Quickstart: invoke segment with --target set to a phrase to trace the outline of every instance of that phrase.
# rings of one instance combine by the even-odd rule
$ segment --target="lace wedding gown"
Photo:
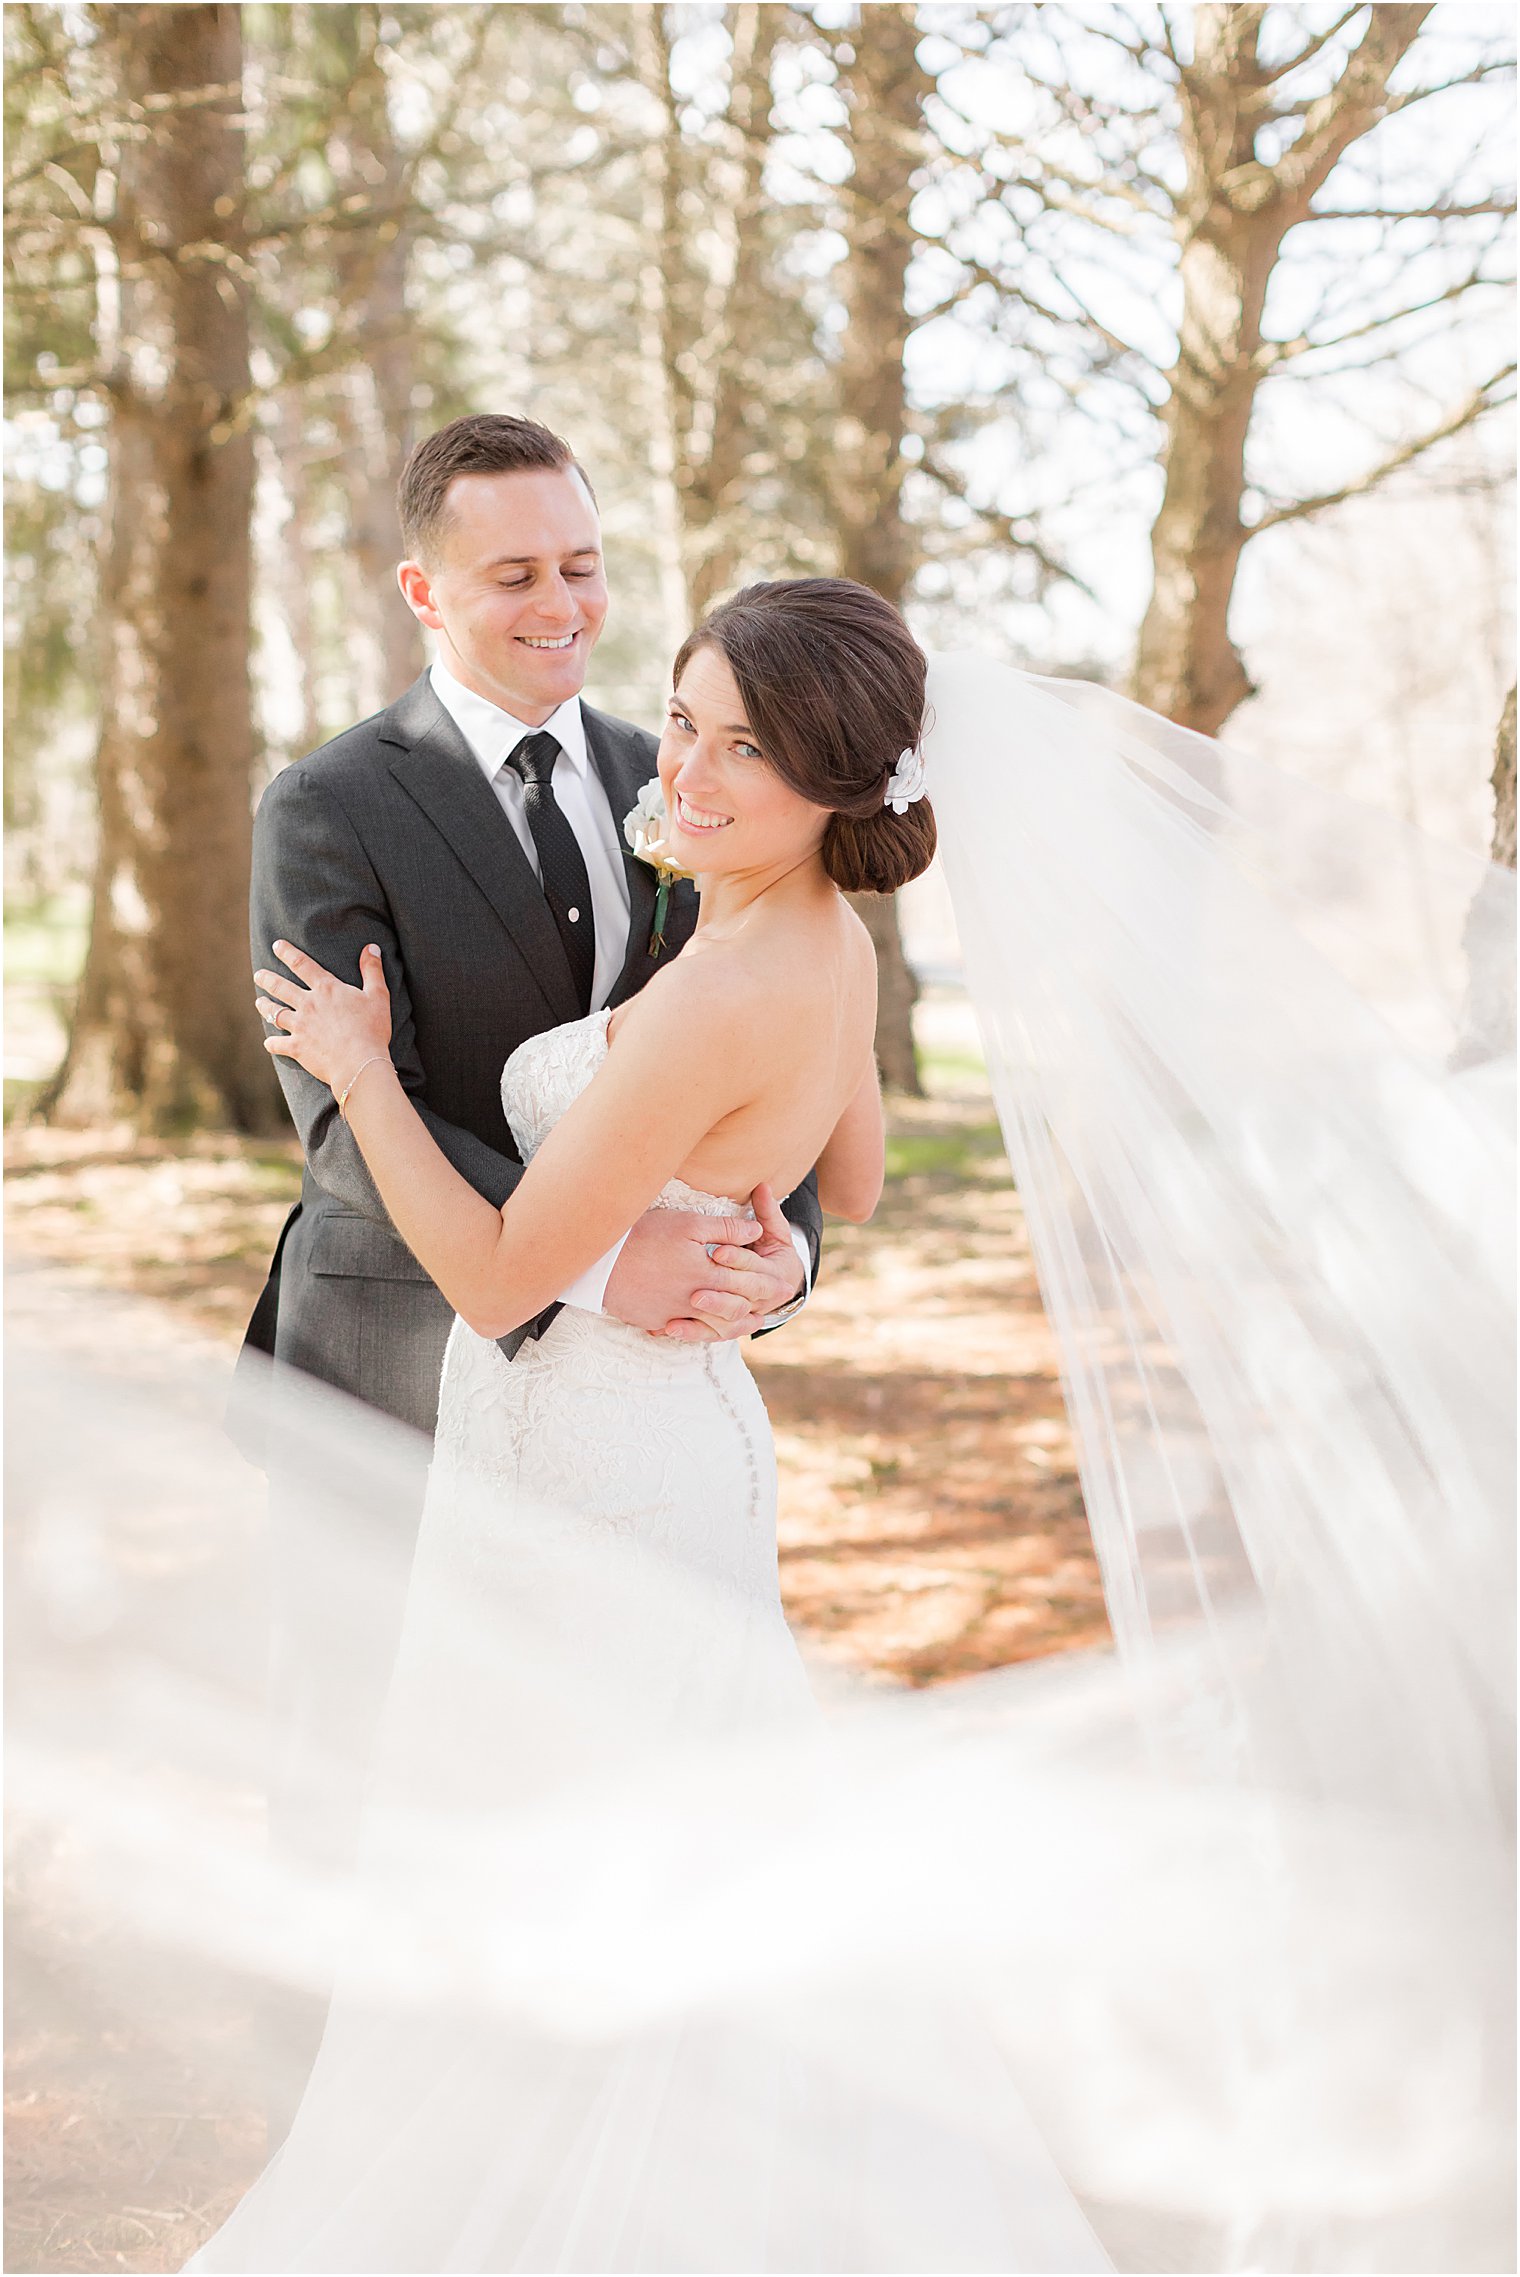
[[[766,1413],[737,1344],[691,1345],[650,1337],[607,1316],[568,1308],[514,1360],[456,1321],[444,1364],[437,1442],[398,1666],[379,1751],[361,1875],[402,1885],[411,1843],[446,1840],[452,1803],[464,1832],[456,1930],[468,1949],[457,2004],[431,1980],[412,2015],[340,1981],[316,2067],[288,2140],[234,2215],[189,2266],[205,2271],[731,2271],[1102,2270],[1110,2265],[977,2021],[904,2003],[903,2033],[934,2078],[925,2102],[808,2056],[806,2013],[709,2007],[608,2030],[602,2013],[581,2044],[522,2015],[483,2011],[479,1935],[489,1944],[488,1852],[480,1833],[492,1805],[521,1816],[609,1792],[641,1743],[656,1751],[813,1718],[812,1694],[781,1610],[777,1576],[775,1463]],[[608,1013],[537,1035],[512,1055],[502,1078],[507,1117],[526,1161],[604,1059]],[[505,1591],[520,1664],[482,1676],[491,1656],[462,1652],[460,1621]],[[612,1683],[622,1712],[563,1713],[552,1671],[574,1656],[581,1622],[604,1700]],[[647,1828],[622,1829],[605,1809],[607,1853],[586,1859],[588,1880],[638,1871]],[[732,1217],[746,1207],[671,1180],[656,1205]],[[582,1582],[622,1574],[617,1621],[594,1623]],[[543,1667],[520,1665],[525,1632],[543,1644]],[[945,2098],[946,2068],[960,2070],[962,2094]]]

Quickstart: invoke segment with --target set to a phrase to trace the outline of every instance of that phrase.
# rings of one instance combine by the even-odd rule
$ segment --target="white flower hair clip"
[[[910,804],[922,798],[926,790],[926,772],[922,751],[915,747],[904,751],[899,756],[896,768],[889,777],[885,789],[883,805],[898,815],[904,814]]]

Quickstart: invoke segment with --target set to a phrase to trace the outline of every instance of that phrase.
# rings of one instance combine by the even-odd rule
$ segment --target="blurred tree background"
[[[696,612],[747,578],[824,571],[860,577],[902,604],[929,643],[986,647],[1036,669],[1095,673],[1211,733],[1232,717],[1258,748],[1474,838],[1508,684],[1511,24],[1503,8],[876,4],[295,5],[7,6],[8,887],[15,977],[43,1011],[21,1023],[20,1103],[64,1123],[274,1130],[283,1121],[249,1001],[242,913],[250,808],[272,771],[396,695],[426,659],[395,585],[394,480],[415,435],[469,407],[522,409],[568,435],[598,482],[616,607],[588,691],[611,710],[654,719],[669,657]],[[893,905],[868,905],[883,974],[880,1058],[899,1091],[917,1091],[912,972]],[[937,941],[932,885],[909,914],[921,967]]]

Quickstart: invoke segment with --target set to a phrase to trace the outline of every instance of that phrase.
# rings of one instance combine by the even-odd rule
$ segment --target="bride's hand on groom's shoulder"
[[[771,1202],[770,1219],[716,1218],[693,1212],[652,1210],[634,1224],[607,1284],[603,1310],[633,1326],[684,1341],[716,1341],[748,1335],[797,1294],[803,1283],[802,1267],[784,1218]]]
[[[389,1054],[392,1030],[391,1006],[379,949],[369,945],[360,955],[360,986],[345,984],[294,945],[279,939],[272,944],[272,953],[288,970],[283,974],[267,969],[256,970],[257,1010],[277,1032],[266,1037],[266,1049],[275,1055],[294,1059],[311,1074],[340,1094],[368,1058]]]

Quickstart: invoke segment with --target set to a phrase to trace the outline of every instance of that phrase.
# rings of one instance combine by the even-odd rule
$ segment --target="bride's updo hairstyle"
[[[899,814],[884,805],[887,783],[905,751],[916,750],[925,728],[926,659],[897,610],[868,587],[843,579],[807,578],[752,584],[712,611],[690,635],[675,662],[676,683],[697,650],[710,645],[726,659],[744,703],[746,719],[774,772],[810,803],[833,810],[821,845],[825,871],[843,892],[891,893],[926,870],[936,847],[936,827],[930,800],[920,797]]]

